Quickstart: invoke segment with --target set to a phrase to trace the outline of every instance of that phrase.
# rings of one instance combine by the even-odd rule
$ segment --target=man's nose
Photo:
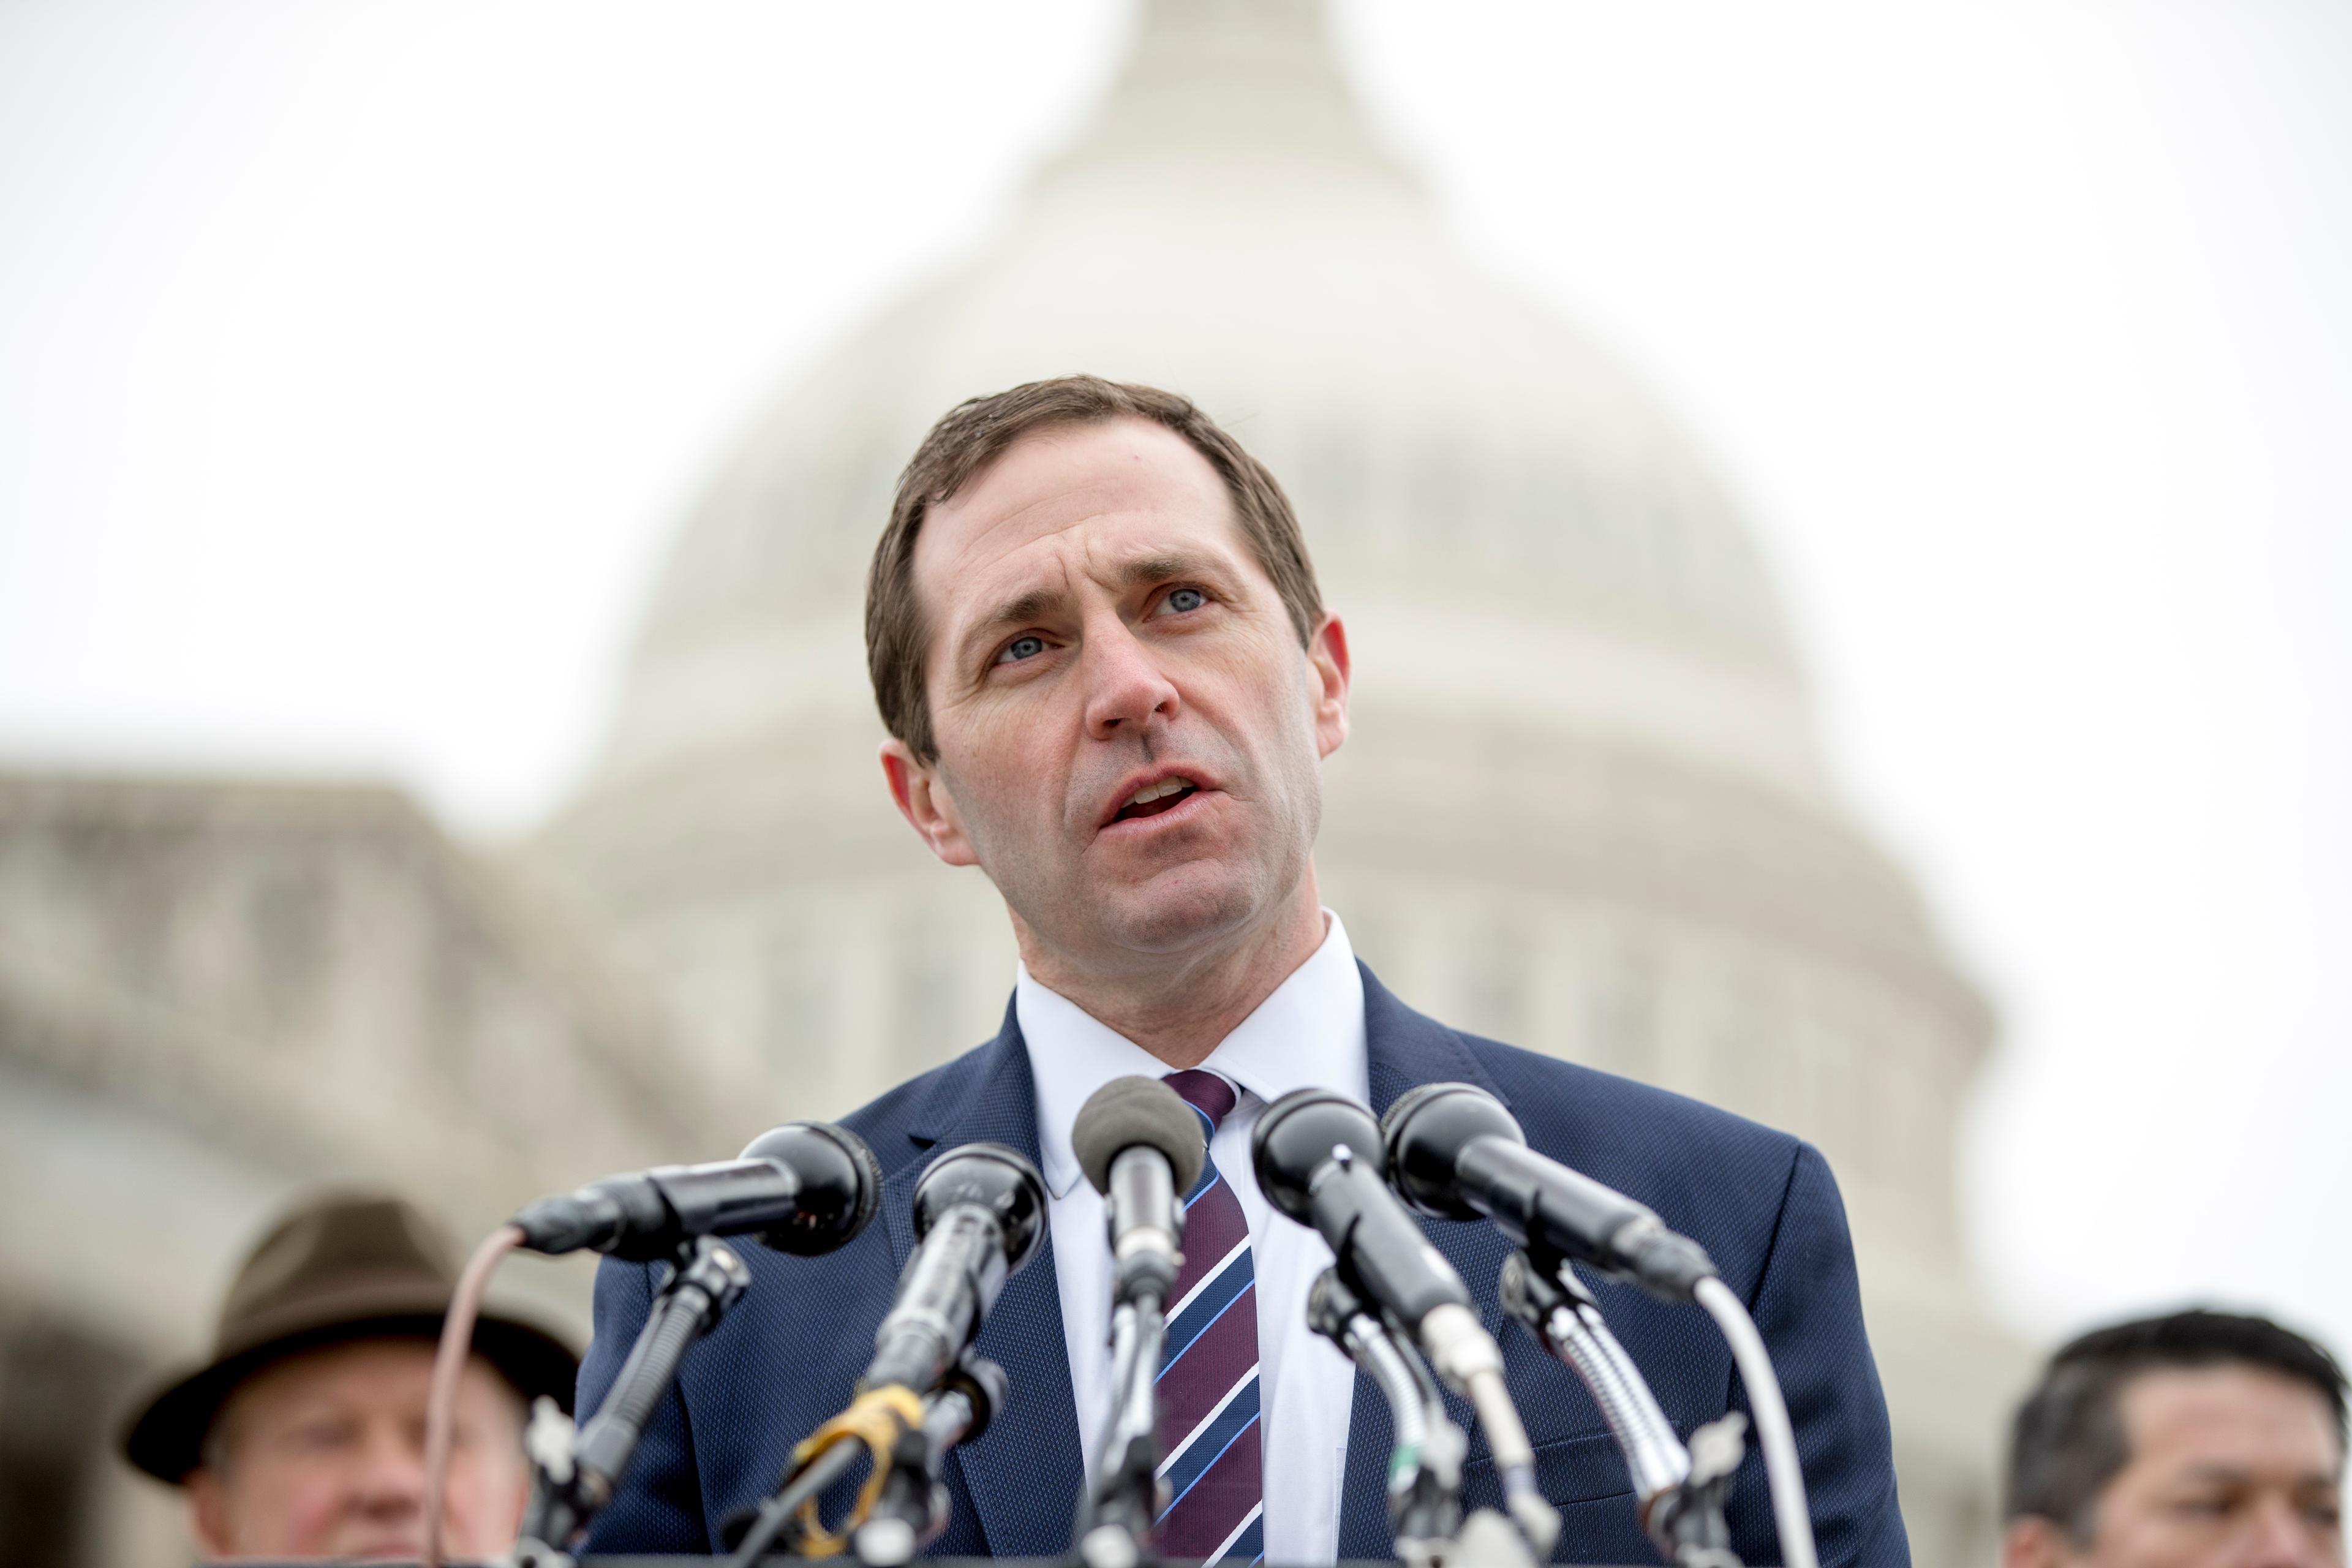
[[[2338,1568],[2343,1561],[2337,1542],[2315,1526],[2291,1500],[2282,1498],[2267,1499],[2255,1508],[2243,1554],[2231,1560],[2241,1568]]]
[[[1123,731],[1144,731],[1154,718],[1165,722],[1176,717],[1179,695],[1146,645],[1121,621],[1111,619],[1108,625],[1088,627],[1082,655],[1087,693],[1086,725],[1090,738],[1108,739]]]
[[[373,1512],[400,1512],[422,1509],[425,1487],[425,1458],[421,1445],[409,1434],[386,1428],[373,1434],[364,1451],[359,1481],[365,1506]]]

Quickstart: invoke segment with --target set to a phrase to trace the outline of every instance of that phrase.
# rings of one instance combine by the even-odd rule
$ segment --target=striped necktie
[[[1235,1194],[1211,1159],[1187,1201],[1183,1261],[1169,1311],[1165,1362],[1159,1378],[1160,1472],[1169,1500],[1156,1525],[1155,1549],[1166,1557],[1255,1561],[1263,1557],[1260,1402],[1255,1295],[1246,1219]],[[1236,1088],[1213,1071],[1192,1069],[1167,1075],[1165,1080],[1194,1109],[1208,1141],[1237,1102]]]

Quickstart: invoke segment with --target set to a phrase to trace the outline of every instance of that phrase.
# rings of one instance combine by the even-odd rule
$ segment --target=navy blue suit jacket
[[[1706,1247],[1769,1342],[1797,1431],[1823,1564],[1904,1568],[1909,1554],[1897,1507],[1886,1410],[1866,1339],[1843,1205],[1823,1157],[1801,1141],[1668,1092],[1457,1032],[1406,1007],[1364,970],[1370,1089],[1376,1111],[1423,1081],[1467,1080],[1497,1094],[1515,1112],[1533,1146],[1643,1201]],[[912,1243],[910,1190],[937,1152],[988,1139],[1038,1155],[1032,1072],[1011,1009],[991,1043],[889,1092],[845,1120],[875,1150],[887,1177],[879,1217],[859,1239],[830,1256],[805,1260],[749,1247],[753,1286],[717,1331],[693,1351],[588,1543],[592,1552],[699,1553],[717,1550],[720,1521],[773,1489],[798,1439],[846,1404]],[[1012,1397],[990,1432],[951,1456],[944,1472],[954,1517],[932,1554],[1044,1556],[1066,1551],[1084,1475],[1051,1246],[1008,1283],[976,1342],[1009,1373]],[[1490,1226],[1431,1220],[1424,1228],[1470,1286],[1507,1353],[1508,1380],[1538,1451],[1539,1484],[1564,1515],[1558,1561],[1632,1563],[1656,1558],[1636,1526],[1627,1472],[1596,1408],[1576,1378],[1499,1313],[1496,1281],[1508,1245]],[[1602,1309],[1680,1433],[1745,1404],[1728,1353],[1704,1312],[1601,1284]],[[1384,1401],[1360,1375],[1352,1404],[1339,1546],[1342,1558],[1390,1557],[1382,1482],[1392,1437]],[[580,1375],[579,1409],[596,1408],[646,1316],[657,1273],[607,1259],[595,1284],[595,1337]],[[1729,1506],[1737,1552],[1750,1564],[1780,1562],[1760,1464],[1752,1449]],[[1483,1437],[1473,1436],[1465,1503],[1494,1503],[1499,1495]]]

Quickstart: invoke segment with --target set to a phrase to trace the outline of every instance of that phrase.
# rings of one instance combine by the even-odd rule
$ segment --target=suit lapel
[[[1365,1000],[1368,1085],[1374,1112],[1381,1115],[1409,1089],[1428,1082],[1469,1081],[1502,1098],[1501,1091],[1456,1032],[1403,1005],[1360,963]],[[1338,1552],[1342,1559],[1384,1559],[1394,1552],[1386,1515],[1386,1475],[1394,1436],[1386,1402],[1368,1378],[1359,1373],[1351,1409]],[[1499,1330],[1499,1310],[1486,1307],[1505,1247],[1491,1227],[1424,1219],[1423,1232],[1460,1273],[1480,1302],[1489,1332]],[[1466,1408],[1449,1394],[1447,1403],[1473,1438],[1472,1454],[1485,1453],[1484,1438],[1470,1424]]]
[[[975,1350],[1003,1366],[1011,1389],[1005,1408],[979,1441],[958,1448],[950,1457],[970,1491],[990,1556],[1056,1556],[1067,1551],[1084,1473],[1050,1233],[1037,1258],[1008,1281],[976,1340]],[[1001,1033],[960,1071],[942,1074],[910,1123],[909,1138],[927,1150],[886,1182],[883,1202],[895,1263],[902,1272],[913,1250],[912,1193],[919,1177],[938,1153],[959,1145],[988,1140],[1011,1145],[1034,1161],[1039,1158],[1034,1091],[1025,1047],[1009,1007]]]

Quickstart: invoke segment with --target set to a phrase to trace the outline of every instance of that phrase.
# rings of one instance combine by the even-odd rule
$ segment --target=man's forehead
[[[1231,496],[1213,466],[1181,435],[1147,420],[1123,419],[1083,426],[1052,427],[1024,436],[949,501],[930,509],[917,541],[913,565],[919,593],[950,623],[981,613],[1009,589],[1062,587],[1058,579],[1073,557],[1082,572],[1116,574],[1143,558],[1183,551],[1237,552],[1241,547]]]
[[[429,1377],[434,1360],[435,1343],[420,1337],[359,1338],[300,1350],[271,1361],[242,1380],[231,1398],[246,1402],[291,1394],[342,1393],[352,1388],[411,1383],[420,1376]]]
[[[2318,1438],[2331,1456],[2336,1447],[2334,1416],[2321,1393],[2300,1380],[2265,1367],[2227,1362],[2210,1366],[2156,1368],[2135,1375],[2120,1391],[2119,1402],[2128,1440],[2135,1453],[2158,1445],[2184,1450],[2219,1440],[2257,1436],[2299,1440]]]

